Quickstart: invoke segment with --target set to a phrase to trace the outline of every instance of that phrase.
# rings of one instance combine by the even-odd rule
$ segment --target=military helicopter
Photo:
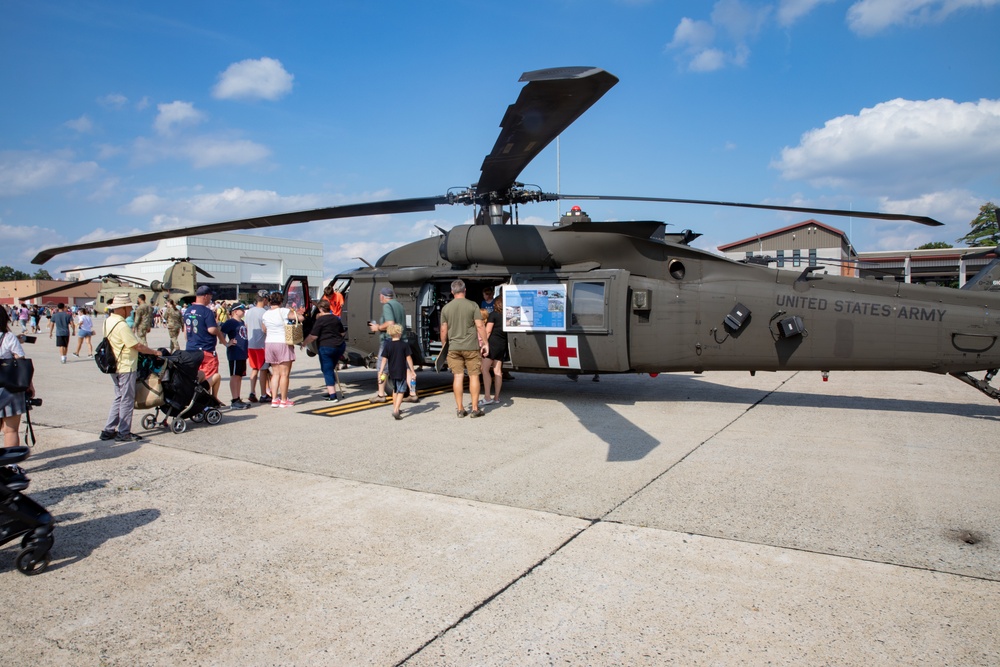
[[[99,313],[104,312],[105,304],[118,294],[127,294],[134,303],[140,294],[144,295],[148,304],[154,307],[165,305],[167,299],[173,299],[176,303],[185,305],[193,301],[198,284],[197,275],[213,278],[214,276],[193,264],[190,258],[167,258],[134,262],[130,264],[154,262],[174,262],[166,269],[162,280],[154,280],[148,283],[138,278],[116,274],[107,274],[100,276],[101,288],[95,299],[94,310]],[[76,286],[91,283],[98,278],[87,278],[25,297],[32,298],[56,294]],[[112,267],[125,265],[120,263],[85,267],[81,267],[60,271],[64,273]]]
[[[1000,391],[990,384],[1000,368],[1000,293],[1000,259],[990,264],[962,290],[827,275],[810,266],[800,273],[727,259],[689,246],[695,232],[666,233],[662,221],[596,222],[577,209],[552,226],[518,225],[518,206],[532,202],[606,200],[722,206],[941,224],[925,216],[673,198],[554,194],[518,183],[515,178],[540,151],[619,81],[615,76],[595,67],[566,67],[524,73],[521,93],[502,118],[500,136],[482,164],[479,182],[438,196],[364,203],[245,219],[49,249],[39,253],[33,261],[43,263],[58,253],[191,235],[285,225],[315,220],[428,211],[445,204],[474,205],[474,221],[391,251],[374,263],[336,276],[332,286],[346,297],[343,316],[349,332],[348,357],[356,365],[371,359],[379,344],[365,323],[379,317],[379,290],[391,286],[404,308],[422,360],[429,364],[440,351],[438,313],[449,297],[451,280],[462,277],[474,298],[483,286],[502,286],[511,368],[540,373],[656,373],[667,372],[814,370],[824,375],[840,370],[916,370],[950,374],[1000,401]],[[308,281],[292,276],[285,289],[288,306],[309,306]],[[969,374],[985,370],[983,380]]]

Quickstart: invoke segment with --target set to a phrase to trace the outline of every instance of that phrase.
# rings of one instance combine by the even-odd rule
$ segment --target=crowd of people
[[[217,347],[223,345],[229,370],[230,409],[243,410],[256,403],[284,409],[296,405],[289,395],[289,382],[297,348],[286,336],[286,325],[302,324],[303,309],[285,308],[281,292],[258,291],[254,304],[214,302],[212,286],[203,285],[196,290],[194,302],[182,309],[172,298],[159,308],[151,306],[141,293],[134,301],[128,294],[117,294],[108,304],[102,333],[112,349],[117,366],[111,377],[115,393],[100,439],[127,442],[142,440],[131,428],[139,354],[160,357],[182,350],[203,352],[198,378],[217,401],[222,378]],[[483,417],[483,406],[499,403],[505,374],[503,363],[507,356],[507,338],[503,328],[503,303],[492,287],[485,287],[480,303],[467,298],[465,282],[459,279],[450,285],[453,298],[441,310],[440,339],[452,378],[457,417]],[[416,367],[424,361],[415,357],[405,326],[405,311],[390,287],[380,289],[381,319],[369,323],[371,333],[378,333],[381,341],[376,356],[377,392],[371,403],[393,402],[393,419],[402,419],[401,403],[418,403]],[[92,308],[58,305],[53,310],[34,305],[18,304],[0,309],[0,359],[25,357],[21,343],[27,335],[42,333],[42,318],[48,318],[48,331],[59,351],[61,363],[66,363],[72,335],[78,337],[72,355],[79,358],[86,343],[88,358],[94,355],[95,314]],[[347,330],[341,318],[344,298],[330,285],[318,303],[312,330],[297,346],[317,355],[325,383],[325,401],[336,402],[341,398],[337,372],[346,349]],[[17,429],[33,389],[19,394],[0,388],[0,403],[5,447],[17,443]],[[146,338],[157,325],[166,328],[170,348],[153,349]],[[464,405],[464,377],[469,376],[470,407]],[[249,377],[247,400],[243,400],[244,378]]]

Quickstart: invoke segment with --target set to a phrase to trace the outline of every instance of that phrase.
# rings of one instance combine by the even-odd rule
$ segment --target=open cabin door
[[[284,286],[282,307],[291,309],[301,314],[308,314],[312,305],[307,276],[293,276],[288,277]]]
[[[508,347],[512,365],[518,369],[563,372],[620,372],[629,370],[627,318],[629,272],[622,270],[600,270],[581,273],[515,274],[504,288],[504,326],[508,336]]]

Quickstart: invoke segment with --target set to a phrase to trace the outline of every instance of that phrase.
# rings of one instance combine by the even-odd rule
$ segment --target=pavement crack
[[[459,626],[519,582],[525,579],[554,556],[599,522],[599,520],[591,520],[588,525],[577,531],[521,573],[506,584],[468,610],[459,618],[444,628],[397,663],[395,667],[404,665],[431,645]]]

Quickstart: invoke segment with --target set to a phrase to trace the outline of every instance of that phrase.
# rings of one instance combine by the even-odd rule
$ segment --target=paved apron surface
[[[394,421],[389,405],[328,417],[309,413],[326,408],[318,362],[301,354],[291,376],[295,408],[226,412],[220,425],[192,424],[184,434],[142,431],[139,411],[134,423],[144,442],[126,445],[98,441],[112,395],[111,382],[87,359],[60,365],[53,342],[42,336],[31,350],[42,407],[32,410],[39,442],[25,467],[33,481],[28,493],[56,516],[56,542],[49,571],[29,578],[14,570],[15,544],[0,548],[0,581],[8,630],[0,635],[0,653],[10,665],[258,665],[838,664],[997,665],[1000,661],[1000,406],[953,378],[917,373],[833,373],[826,384],[817,373],[602,376],[600,381],[520,374],[503,388],[504,401],[481,419],[457,419],[451,393],[428,394],[451,376],[420,372],[421,403],[403,405],[404,420]],[[346,405],[374,394],[373,370],[342,371]],[[167,341],[159,328],[150,343]],[[227,379],[219,394],[229,402]]]

